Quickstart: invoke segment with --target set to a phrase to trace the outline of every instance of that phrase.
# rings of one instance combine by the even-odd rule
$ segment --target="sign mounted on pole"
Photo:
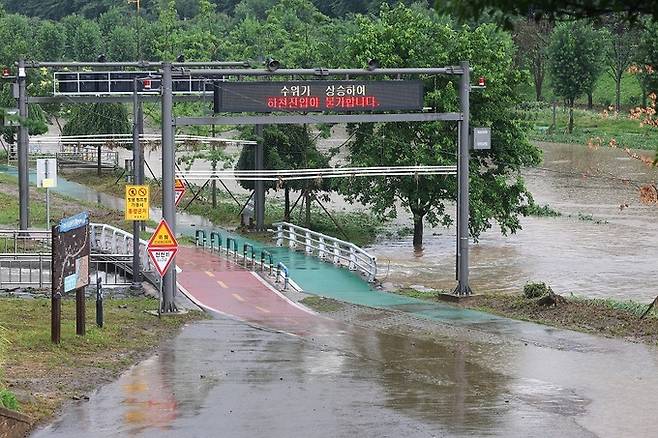
[[[149,257],[153,263],[161,277],[165,275],[174,257],[178,250],[178,243],[171,229],[165,220],[163,218],[156,228],[154,233],[148,243],[147,250]]]
[[[52,240],[51,244],[52,250],[51,271],[52,293],[51,316],[51,338],[53,343],[59,343],[61,331],[61,302],[63,293],[76,290],[76,333],[83,336],[85,332],[85,298],[84,289],[89,283],[90,234],[89,229],[89,217],[87,211],[82,213],[63,219],[57,225],[52,227]]]
[[[177,207],[179,203],[186,191],[186,186],[182,179],[176,178],[174,187],[175,193],[175,204]]]
[[[336,112],[347,112],[413,110],[418,111],[423,110],[423,86],[421,81],[413,80],[361,81],[343,80],[339,81],[325,80],[313,80],[315,81],[225,82],[216,82],[214,92],[214,112],[321,112],[325,111]]]
[[[126,185],[125,190],[125,220],[130,221],[137,221],[148,220],[150,208],[149,204],[150,198],[150,187],[147,185]]]

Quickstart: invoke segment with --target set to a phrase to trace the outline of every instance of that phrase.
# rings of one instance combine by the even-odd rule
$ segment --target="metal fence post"
[[[306,232],[305,233],[305,251],[307,255],[308,255],[312,254],[313,250],[310,234],[308,231]]]

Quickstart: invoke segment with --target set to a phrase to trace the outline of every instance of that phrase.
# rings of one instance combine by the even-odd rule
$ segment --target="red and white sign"
[[[165,275],[178,250],[178,244],[172,231],[167,222],[163,219],[162,219],[150,239],[147,248],[147,252],[151,260],[161,276]]]
[[[186,187],[184,182],[180,179],[176,179],[174,188],[175,192],[175,204],[177,207],[179,203],[183,196],[186,191]]]

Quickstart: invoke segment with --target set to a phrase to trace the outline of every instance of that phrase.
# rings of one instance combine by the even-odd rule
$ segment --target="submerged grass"
[[[528,298],[523,295],[481,294],[475,295],[459,304],[460,306],[495,314],[505,317],[544,324],[560,328],[598,334],[610,337],[618,337],[633,341],[658,344],[658,311],[654,308],[644,319],[640,319],[647,309],[649,305],[631,301],[624,301],[612,299],[591,299],[572,295],[564,297],[566,301],[555,306],[540,305],[541,299],[546,294],[549,287],[542,283],[529,284],[540,293],[528,293]],[[419,291],[412,288],[404,288],[393,292],[406,296],[433,301],[437,301],[437,291]]]

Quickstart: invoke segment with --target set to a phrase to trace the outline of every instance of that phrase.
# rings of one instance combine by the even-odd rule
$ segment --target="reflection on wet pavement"
[[[33,435],[37,437],[139,436],[314,437],[371,437],[492,436],[519,437],[648,436],[652,429],[652,413],[645,408],[658,402],[657,350],[649,347],[590,337],[577,339],[592,344],[588,354],[568,349],[558,350],[507,339],[493,343],[469,329],[466,336],[456,336],[457,331],[449,327],[435,338],[415,338],[351,325],[336,333],[320,333],[304,338],[252,328],[242,323],[223,318],[187,326],[181,335],[152,358],[132,368],[116,382],[100,389],[92,397],[69,408],[55,423]]]
[[[528,217],[521,220],[523,229],[513,236],[503,237],[496,227],[482,235],[479,243],[472,247],[471,268],[471,281],[475,291],[519,292],[525,283],[531,281],[545,281],[559,293],[572,293],[583,296],[650,301],[656,296],[656,290],[652,286],[658,250],[654,237],[658,234],[658,208],[654,205],[641,205],[635,184],[657,180],[658,171],[628,157],[623,150],[603,148],[593,151],[583,146],[543,144],[544,160],[542,168],[524,170],[524,178],[538,205],[547,204],[562,213],[563,217]],[[385,281],[449,290],[455,286],[454,252],[455,248],[454,229],[425,230],[424,251],[414,254],[410,237],[395,241],[386,241],[376,244],[372,249],[383,267],[391,263]],[[631,183],[622,182],[619,178],[632,179]],[[638,151],[645,156],[653,151]]]

